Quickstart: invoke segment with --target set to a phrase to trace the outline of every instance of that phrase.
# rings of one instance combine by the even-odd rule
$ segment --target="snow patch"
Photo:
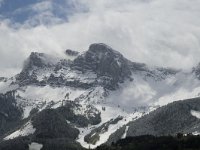
[[[199,111],[191,110],[191,115],[199,119],[200,119],[200,112]]]
[[[28,118],[32,109],[33,109],[33,106],[28,106],[24,108],[23,113],[23,119]]]
[[[29,146],[29,150],[41,150],[43,147],[43,145],[38,143],[32,142]]]
[[[8,140],[16,138],[22,136],[27,136],[33,134],[35,134],[33,133],[37,130],[34,128],[33,127],[31,121],[30,121],[26,123],[23,127],[9,135],[10,136],[5,137],[4,140]]]
[[[127,135],[127,132],[129,128],[129,126],[126,126],[126,128],[124,134],[122,135],[122,139],[125,139]]]
[[[6,81],[0,81],[0,93],[4,94],[8,92],[8,91],[12,91],[17,89],[19,86],[15,84],[10,84],[14,81],[10,79]]]
[[[200,135],[200,132],[198,131],[196,131],[191,134],[195,135]]]

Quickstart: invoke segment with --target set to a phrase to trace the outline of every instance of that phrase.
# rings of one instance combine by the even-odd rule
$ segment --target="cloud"
[[[1,43],[0,48],[0,68],[5,69],[19,68],[20,69],[25,58],[29,55],[31,51],[38,51],[53,54],[63,55],[63,51],[68,48],[74,49],[80,51],[86,50],[91,43],[100,42],[106,43],[122,53],[126,57],[133,61],[143,62],[151,65],[164,66],[188,69],[200,62],[200,11],[200,1],[196,0],[111,0],[78,0],[71,0],[71,5],[70,6],[75,8],[68,18],[67,21],[57,17],[52,11],[52,1],[50,0],[45,3],[39,3],[32,8],[39,14],[37,18],[30,17],[26,20],[25,24],[19,25],[17,29],[13,29],[10,25],[12,20],[7,19],[1,21],[0,30],[0,39]],[[37,26],[33,26],[35,20],[39,20],[41,23]],[[51,19],[52,23],[51,25],[47,24],[45,20]],[[65,15],[69,15],[70,14],[64,13]]]

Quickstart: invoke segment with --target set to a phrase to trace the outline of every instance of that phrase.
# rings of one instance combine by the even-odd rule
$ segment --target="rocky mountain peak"
[[[58,58],[44,53],[32,52],[28,58],[24,63],[24,66],[21,72],[16,77],[16,78],[19,82],[19,84],[26,84],[35,83],[37,80],[37,73],[40,69],[40,71],[45,71],[47,69],[51,69],[55,68],[56,64],[61,60]]]
[[[64,52],[69,56],[76,56],[80,53],[79,52],[69,49],[68,49]]]
[[[89,49],[85,54],[86,59],[92,59],[90,60],[95,61],[99,63],[100,63],[104,61],[108,61],[113,63],[112,64],[114,63],[120,67],[121,67],[121,65],[127,61],[128,61],[128,60],[124,58],[122,54],[117,51],[113,49],[109,46],[105,44],[101,43],[94,43],[96,44],[91,44],[89,47]]]
[[[27,61],[28,65],[27,63],[27,66],[33,66],[42,67],[44,64],[43,60],[42,62],[42,58],[43,58],[45,54],[42,53],[32,52]]]
[[[116,53],[120,54],[120,53],[114,50],[109,46],[103,43],[93,43],[95,44],[91,44],[89,47],[88,53],[89,52],[90,52],[98,54],[114,53]]]
[[[130,61],[123,57],[123,55],[118,52],[114,50],[110,47],[104,44],[100,43],[97,43],[90,45],[88,51],[87,51],[83,54],[79,56],[75,59],[73,64],[73,68],[77,69],[83,72],[87,71],[85,70],[90,70],[96,73],[98,77],[106,77],[110,82],[111,83],[115,85],[116,84],[120,82],[123,82],[125,78],[129,77],[131,74],[131,70],[129,64]]]
[[[45,67],[49,67],[55,65],[59,60],[59,59],[47,54],[35,52],[32,52],[29,57],[26,61],[25,64],[25,68],[28,67],[32,68],[32,70],[34,66],[35,67],[41,68],[47,66]]]

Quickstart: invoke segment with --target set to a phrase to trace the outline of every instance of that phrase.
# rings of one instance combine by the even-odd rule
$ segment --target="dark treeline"
[[[200,150],[200,136],[194,136],[192,135],[184,136],[181,134],[177,134],[179,135],[175,137],[171,136],[163,136],[157,137],[149,135],[140,136],[134,137],[128,137],[124,139],[122,139],[117,142],[110,145],[102,145],[96,148],[96,150]],[[34,142],[42,143],[44,147],[40,150],[87,150],[83,148],[77,143],[75,142],[70,142],[64,139],[57,139],[53,140],[52,138],[51,140],[45,139],[47,140],[42,140],[36,141]],[[31,139],[25,138],[18,138],[13,140],[1,142],[0,145],[0,150],[29,150],[28,146],[31,142]]]
[[[100,146],[95,150],[200,150],[200,136],[192,136],[194,135],[183,136],[182,134],[178,134],[177,137],[168,136],[154,137],[156,136],[147,135],[135,137],[127,137],[126,139],[122,139],[115,143],[111,143],[113,144],[111,146],[105,145]]]

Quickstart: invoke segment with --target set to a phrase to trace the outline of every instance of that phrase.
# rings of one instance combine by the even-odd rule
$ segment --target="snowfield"
[[[78,128],[80,132],[79,138],[78,138],[77,142],[79,142],[83,147],[88,148],[95,148],[100,145],[106,142],[111,134],[115,132],[118,129],[127,124],[131,121],[135,120],[139,118],[145,114],[146,114],[143,110],[134,112],[133,113],[127,112],[119,107],[118,106],[100,105],[96,105],[96,108],[101,111],[101,115],[102,121],[101,123],[95,126],[90,126],[86,128]],[[95,145],[89,144],[88,143],[84,141],[84,137],[88,134],[94,129],[109,121],[110,120],[115,118],[119,116],[121,116],[124,118],[121,120],[116,124],[110,124],[108,129],[109,130],[101,134],[99,134],[100,138],[99,141],[97,141]],[[102,107],[105,107],[105,111],[102,110]]]
[[[4,138],[4,140],[8,140],[13,139],[17,137],[23,136],[27,136],[31,134],[35,134],[33,133],[37,130],[34,128],[33,128],[32,124],[30,121],[26,123],[23,127],[16,131]]]
[[[16,93],[17,103],[17,105],[23,108],[23,118],[27,118],[29,116],[30,112],[33,108],[36,108],[40,110],[40,111],[46,108],[46,107],[55,108],[59,107],[63,105],[64,105],[64,100],[68,100],[73,101],[77,98],[79,97],[87,91],[85,90],[75,88],[65,87],[52,87],[47,85],[47,86],[40,87],[36,86],[30,86],[19,88]]]

